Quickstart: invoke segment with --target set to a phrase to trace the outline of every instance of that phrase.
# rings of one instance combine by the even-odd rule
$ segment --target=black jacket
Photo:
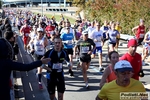
[[[33,69],[42,65],[42,62],[40,61],[33,62],[29,64],[25,64],[17,62],[13,62],[10,58],[9,60],[9,53],[7,52],[10,52],[10,49],[7,48],[9,48],[6,42],[8,42],[4,39],[0,39],[0,81],[1,79],[0,86],[0,100],[10,100],[10,88],[9,84],[11,71],[13,70],[24,71],[28,71]]]

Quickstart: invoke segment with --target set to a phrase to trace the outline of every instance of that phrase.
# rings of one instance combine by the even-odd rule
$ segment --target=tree
[[[148,27],[150,22],[150,10],[149,12],[150,6],[150,1],[148,0],[71,0],[75,6],[81,7],[80,8],[80,10],[84,10],[85,14],[85,16],[89,19],[93,20],[95,19],[101,21],[107,20],[120,21],[123,28],[123,33],[125,33],[132,34],[131,30],[133,27],[138,25],[141,18],[145,20],[146,20],[145,23],[146,27]]]
[[[0,10],[2,6],[2,0],[0,0]]]

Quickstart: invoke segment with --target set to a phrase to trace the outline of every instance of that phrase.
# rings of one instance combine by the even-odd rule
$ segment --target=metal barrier
[[[57,12],[68,12],[68,9],[58,8],[54,9],[53,7],[52,9],[50,8],[48,9],[46,9],[46,11]]]
[[[133,36],[125,34],[120,34],[120,39],[127,41],[133,38],[135,38],[135,36]]]

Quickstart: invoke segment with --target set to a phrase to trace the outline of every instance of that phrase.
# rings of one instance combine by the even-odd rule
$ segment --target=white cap
[[[133,71],[133,69],[130,63],[131,62],[129,62],[125,60],[121,60],[119,61],[115,64],[114,69],[121,72],[128,71]]]
[[[84,35],[88,34],[88,31],[83,31],[82,34],[84,34]]]
[[[37,28],[37,31],[42,31],[43,33],[43,28]]]

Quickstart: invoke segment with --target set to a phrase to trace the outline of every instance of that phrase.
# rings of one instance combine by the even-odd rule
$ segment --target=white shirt
[[[94,42],[96,45],[96,47],[100,47],[102,42],[103,36],[103,31],[99,30],[99,31],[96,29],[93,30],[91,36],[92,34],[92,39],[95,40],[97,40],[97,42],[94,41]]]
[[[66,33],[66,29],[64,28],[63,27],[60,33],[60,34],[65,33]],[[70,26],[70,33],[74,33],[72,28]]]
[[[41,40],[37,40],[37,38],[35,38],[33,44],[34,44],[35,54],[40,55],[44,55],[45,51],[44,42],[45,37],[44,39],[44,36]]]
[[[92,39],[92,31],[96,28],[91,26],[89,27],[84,31],[88,31],[88,38]]]

